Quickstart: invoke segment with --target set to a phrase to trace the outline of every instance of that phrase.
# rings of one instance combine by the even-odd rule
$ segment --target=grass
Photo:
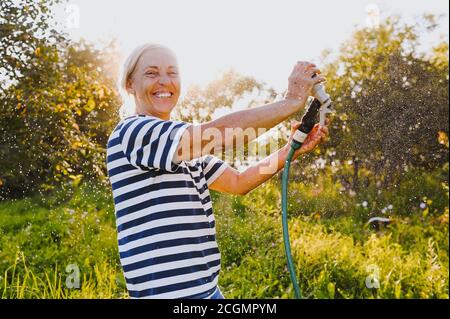
[[[84,274],[78,281],[73,280],[68,276],[74,273],[68,267],[63,272],[57,264],[52,271],[48,272],[44,270],[43,273],[37,273],[26,264],[25,258],[22,253],[18,253],[16,257],[16,262],[5,270],[2,277],[1,297],[10,299],[13,298],[32,298],[57,299],[80,298],[86,299],[105,298],[127,298],[127,293],[122,280],[120,271],[106,262],[95,264],[89,272]]]
[[[127,296],[123,275],[119,264],[113,206],[108,195],[109,190],[79,188],[70,201],[51,208],[42,205],[42,199],[34,198],[8,202],[0,204],[0,285],[3,298],[122,298]],[[67,289],[66,279],[73,273],[72,264],[79,268],[80,284],[79,288]]]
[[[440,174],[416,174],[410,178],[421,185],[419,195],[407,193],[407,188],[413,186],[410,180],[385,194],[375,194],[371,188],[356,196],[348,195],[325,175],[309,186],[300,182],[290,183],[289,222],[293,253],[300,285],[304,295],[309,298],[448,298],[449,243],[448,238],[448,189],[438,189],[442,182]],[[128,298],[118,256],[113,203],[109,188],[80,186],[69,200],[59,203],[53,198],[30,198],[0,203],[0,293],[2,298]],[[212,194],[217,222],[218,240],[222,255],[222,269],[219,284],[226,298],[292,298],[294,294],[286,266],[281,230],[280,196],[278,180],[274,179],[243,197],[216,193]],[[396,204],[385,215],[394,220],[390,226],[376,233],[366,226],[367,219],[394,200]],[[75,270],[79,271],[79,287],[73,287]],[[369,208],[359,204],[368,198],[372,204]],[[418,208],[421,201],[427,201],[426,208]],[[415,196],[413,202],[407,200]]]

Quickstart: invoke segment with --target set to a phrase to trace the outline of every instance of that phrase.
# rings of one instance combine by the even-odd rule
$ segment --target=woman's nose
[[[168,75],[166,74],[162,74],[159,79],[159,83],[162,84],[170,83],[170,79]]]

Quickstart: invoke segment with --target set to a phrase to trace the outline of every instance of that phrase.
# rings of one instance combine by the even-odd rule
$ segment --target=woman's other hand
[[[300,155],[311,151],[318,145],[326,140],[328,136],[329,131],[327,126],[329,123],[329,119],[326,119],[325,126],[321,127],[320,124],[316,124],[311,131],[307,136],[301,147],[295,151],[294,155],[292,160],[295,160]],[[285,147],[289,149],[291,147],[290,144],[292,140],[296,130],[300,127],[300,122],[294,120],[291,123],[291,134],[288,142]]]

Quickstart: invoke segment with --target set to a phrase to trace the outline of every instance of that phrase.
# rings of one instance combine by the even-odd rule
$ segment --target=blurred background
[[[448,170],[449,166],[448,42],[449,6],[447,1],[267,1],[115,1],[5,0],[0,3],[0,292],[1,298],[128,298],[119,262],[113,202],[105,165],[107,138],[121,118],[132,112],[132,102],[118,89],[117,82],[123,60],[139,43],[150,42],[165,44],[177,53],[181,71],[182,95],[172,118],[198,124],[237,110],[255,107],[281,99],[286,90],[288,76],[297,60],[316,62],[328,79],[326,86],[337,111],[330,126],[330,140],[292,164],[289,188],[289,224],[294,257],[302,290],[308,298],[449,298]],[[279,174],[244,197],[212,192],[222,264],[219,284],[226,298],[293,298],[282,242]],[[249,155],[250,150],[273,143],[283,147],[290,131],[289,118],[238,153],[225,157],[229,164],[242,171],[261,157]],[[374,216],[386,219],[385,223],[368,223]]]

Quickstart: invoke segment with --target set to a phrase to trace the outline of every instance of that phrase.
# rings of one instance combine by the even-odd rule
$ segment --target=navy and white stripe
[[[183,132],[190,124],[177,121],[165,121],[155,117],[143,115],[135,115],[121,121],[110,136],[107,147],[107,168],[114,199],[120,258],[130,297],[135,298],[210,298],[216,290],[220,265],[220,252],[217,245],[215,222],[208,186],[226,169],[227,164],[216,157],[209,155],[190,161],[173,163],[173,158]]]

